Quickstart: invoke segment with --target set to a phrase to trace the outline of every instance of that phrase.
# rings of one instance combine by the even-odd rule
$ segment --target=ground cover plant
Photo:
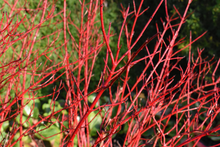
[[[184,38],[177,37],[181,28],[189,15],[187,12],[193,0],[189,0],[184,12],[179,12],[177,8],[173,5],[173,13],[167,11],[167,0],[158,1],[158,5],[143,28],[140,34],[134,36],[138,20],[149,8],[143,8],[143,0],[137,6],[134,0],[131,6],[121,6],[122,21],[120,32],[113,32],[112,24],[105,20],[105,13],[108,9],[108,3],[102,0],[62,1],[39,0],[38,2],[29,0],[25,1],[14,1],[2,1],[0,22],[1,26],[0,37],[1,46],[0,59],[0,107],[0,142],[1,146],[109,146],[197,146],[201,147],[206,145],[219,146],[216,140],[219,140],[219,88],[220,78],[215,75],[218,70],[220,60],[216,61],[202,58],[203,49],[198,49],[198,56],[191,54],[191,45],[206,33],[194,36],[187,32],[190,37],[189,44],[180,49],[177,47],[184,42]],[[143,41],[143,34],[147,29],[157,13],[163,7],[165,16],[155,25],[157,32],[152,36],[147,36],[144,42],[140,46],[140,37]],[[178,53],[184,50],[188,50],[188,57],[179,57]],[[130,74],[134,69],[138,70],[135,78]],[[184,68],[178,63],[187,58]],[[111,38],[117,36],[117,42],[113,42]],[[146,64],[143,69],[139,68],[139,64]],[[213,144],[205,144],[207,138]],[[140,58],[136,57],[141,53],[146,53]],[[99,79],[94,85],[94,79]],[[95,70],[96,65],[101,68]],[[136,82],[130,84],[131,79]],[[148,48],[153,44],[154,48]],[[100,56],[104,51],[104,57]],[[102,58],[102,64],[100,64],[100,58]],[[76,9],[70,10],[71,6]],[[122,40],[126,41],[125,45]]]

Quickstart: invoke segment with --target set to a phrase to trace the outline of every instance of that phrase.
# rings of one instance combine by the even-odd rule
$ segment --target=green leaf
[[[118,133],[122,134],[126,134],[128,130],[128,126],[129,128],[128,123],[125,123],[123,126],[123,130]]]
[[[29,119],[27,116],[23,115],[22,118],[22,122],[21,122],[20,118],[20,114],[15,118],[17,119],[15,119],[18,124],[22,123],[23,125],[23,126],[27,128],[31,126],[33,123],[32,124],[32,119]]]
[[[29,105],[26,105],[23,110],[23,114],[27,116],[29,116],[31,112],[31,109]]]
[[[33,111],[33,118],[37,118],[35,119],[39,118],[39,108],[37,108],[35,107]]]
[[[42,109],[44,110],[44,114],[42,115],[46,116],[50,115],[51,114],[50,105],[50,104],[45,103],[44,105],[43,103]]]
[[[77,136],[75,136],[74,139],[74,147],[79,147],[77,146],[78,142]]]
[[[154,130],[155,129],[151,128],[149,129],[142,134],[142,135],[146,137],[153,136],[154,134]]]
[[[5,132],[5,131],[9,126],[9,121],[6,121],[2,123],[1,132]]]
[[[93,103],[94,99],[95,101],[96,95],[95,93],[90,95],[89,94],[88,99],[89,103]],[[95,108],[97,108],[100,102],[101,101],[98,101],[95,106]]]
[[[41,100],[38,99],[34,100],[29,101],[29,103],[25,106],[23,110],[23,114],[26,116],[29,116],[31,113],[31,117],[38,118],[39,116],[40,101]]]
[[[44,103],[42,106],[43,111],[44,109],[44,114],[42,115],[47,116],[49,115],[53,112],[51,111],[55,112],[61,109],[62,109],[62,108],[59,102],[57,101],[53,101],[51,98],[50,100],[49,98],[48,103]]]
[[[43,140],[47,140],[49,141],[54,139],[58,136],[57,135],[59,135],[58,133],[60,133],[60,129],[57,127],[53,125],[49,127],[49,128],[43,125],[38,127],[37,126],[36,131],[40,131],[38,133],[40,134],[35,134],[37,138],[38,136],[38,138]],[[41,135],[44,137],[39,136]],[[54,134],[58,134],[56,135]],[[54,135],[56,136],[53,136]]]
[[[210,140],[216,141],[220,141],[220,136],[210,136],[208,137],[212,139]]]
[[[5,131],[1,131],[1,135],[0,135],[0,141],[2,144],[4,144],[4,142],[7,142],[8,141],[7,134]],[[9,136],[9,135],[8,135]],[[3,140],[4,140],[4,141]],[[3,142],[2,142],[3,141]]]
[[[97,135],[96,131],[97,133],[97,130],[101,129],[99,128],[102,122],[102,119],[100,115],[99,114],[96,116],[97,113],[95,112],[91,112],[88,117],[88,121],[91,123],[89,123],[90,135],[92,136],[96,136]]]
[[[96,96],[96,94],[92,94],[88,96],[88,100],[90,103],[94,103],[93,102]]]
[[[13,139],[12,143],[16,141],[20,136],[20,133],[16,133],[16,134]],[[19,141],[12,147],[19,147],[19,145],[20,141]]]
[[[69,126],[69,125],[68,121],[64,121],[63,124],[67,129]]]

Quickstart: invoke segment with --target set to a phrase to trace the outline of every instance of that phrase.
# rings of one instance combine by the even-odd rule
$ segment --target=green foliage
[[[210,59],[215,53],[216,57],[216,60],[220,55],[220,54],[218,50],[220,44],[219,43],[220,33],[219,24],[220,20],[218,16],[219,16],[220,12],[220,1],[218,0],[217,1],[193,0],[193,1],[190,7],[188,14],[192,13],[187,19],[185,24],[181,31],[179,38],[183,38],[181,37],[187,36],[186,40],[190,41],[189,40],[189,32],[192,31],[192,39],[194,39],[203,33],[203,32],[208,31],[206,35],[192,45],[192,50],[195,55],[198,47],[201,48],[205,48],[204,52],[204,56],[208,56]],[[170,3],[170,9],[173,9],[172,6],[174,4],[183,16],[183,11],[186,7],[187,1],[176,1],[172,0]],[[187,42],[183,43],[187,45]]]
[[[93,138],[94,137],[98,135],[97,132],[97,130],[101,129],[100,128],[101,122],[102,124],[102,119],[100,115],[101,114],[97,114],[97,110],[95,113],[94,111],[90,113],[88,117],[88,122],[91,122],[89,124],[90,134]]]
[[[60,137],[59,138],[60,134],[60,130],[57,126],[53,125],[49,126],[49,127],[42,124],[41,126],[40,124],[40,126],[36,128],[36,132],[37,131],[40,133],[36,134],[36,138],[37,137],[40,139],[46,140],[50,141],[56,139],[56,137],[59,141]]]

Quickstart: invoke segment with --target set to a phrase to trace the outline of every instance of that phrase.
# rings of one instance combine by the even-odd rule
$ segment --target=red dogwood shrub
[[[0,60],[1,78],[0,87],[1,91],[0,104],[0,126],[1,130],[0,141],[1,146],[40,146],[44,146],[48,143],[53,146],[166,146],[204,146],[202,138],[207,136],[211,140],[219,136],[220,127],[217,121],[219,117],[219,84],[220,80],[216,75],[220,61],[207,60],[202,58],[202,50],[198,49],[198,56],[193,55],[191,51],[191,45],[206,33],[202,34],[195,39],[190,35],[189,43],[179,50],[178,46],[184,42],[184,38],[177,38],[181,28],[186,21],[188,9],[193,0],[189,0],[184,13],[182,15],[174,5],[175,12],[170,16],[167,6],[167,0],[161,0],[140,34],[135,34],[137,20],[149,9],[143,7],[144,0],[141,0],[139,6],[133,2],[133,8],[120,6],[123,20],[120,32],[113,35],[111,25],[106,26],[103,9],[104,5],[103,0],[79,1],[78,3],[65,0],[61,3],[57,1],[41,0],[37,3],[30,1],[16,1],[12,3],[4,1],[1,8],[2,12],[0,37],[1,47]],[[137,44],[161,7],[165,8],[165,20],[161,17],[161,22],[155,25],[157,32],[146,40],[141,46],[135,49]],[[95,66],[99,64],[97,60],[100,52],[105,52],[103,59],[104,66],[100,69],[101,75],[95,87],[91,87],[91,79],[99,74],[93,71]],[[181,67],[179,63],[185,58],[177,56],[183,50],[188,50],[186,67]],[[145,63],[145,68],[141,69],[135,77],[130,76],[131,71],[140,63]],[[111,37],[118,37],[116,49],[110,46]],[[76,14],[70,11],[67,6],[71,4],[78,8]],[[121,40],[125,36],[126,46],[121,46]],[[141,51],[145,51],[146,55],[136,58]],[[129,84],[129,79],[136,78],[135,84]],[[153,49],[148,48],[149,43],[154,45]],[[112,85],[116,85],[117,89],[115,91]],[[122,49],[126,48],[126,52],[122,53]],[[157,26],[162,24],[162,28]],[[166,38],[166,34],[171,34]]]

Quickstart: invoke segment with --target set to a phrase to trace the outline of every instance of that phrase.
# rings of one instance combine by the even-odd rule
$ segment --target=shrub
[[[202,138],[206,136],[213,140],[218,138],[219,124],[217,123],[219,110],[219,79],[215,75],[220,62],[208,61],[201,57],[202,50],[198,49],[198,58],[191,54],[191,44],[200,38],[203,34],[193,40],[191,34],[188,45],[178,50],[176,46],[182,43],[185,38],[178,38],[178,34],[187,17],[187,12],[192,1],[189,0],[183,15],[174,7],[175,11],[171,16],[167,10],[167,0],[161,0],[151,17],[137,38],[132,38],[135,32],[137,20],[148,8],[143,8],[143,0],[136,6],[134,2],[133,10],[122,6],[121,12],[124,20],[119,33],[114,35],[111,30],[111,24],[105,25],[103,15],[103,8],[105,4],[102,0],[73,2],[64,0],[63,3],[44,0],[36,4],[32,1],[25,1],[26,3],[15,1],[12,5],[9,1],[4,3],[2,9],[7,6],[11,13],[2,12],[1,27],[1,96],[0,123],[1,133],[0,141],[3,146],[42,145],[63,146],[142,146],[182,146],[187,145],[196,146],[203,146]],[[137,50],[133,50],[161,6],[165,6],[165,20],[161,19],[162,29],[156,24],[157,32],[146,40]],[[100,51],[105,49],[105,55],[103,59],[103,66],[100,70],[99,82],[91,87],[91,80],[99,74],[94,71]],[[178,64],[183,58],[176,55],[187,47],[189,51],[188,60],[184,69]],[[131,79],[130,71],[138,68],[140,63],[145,64],[145,68],[137,72],[136,79],[134,85],[128,84]],[[73,18],[74,14],[67,9],[67,5],[81,7],[77,17]],[[115,35],[118,37],[116,50],[110,45],[111,37]],[[147,54],[140,58],[135,58],[143,49]],[[123,36],[127,43],[126,46],[121,46],[121,40]],[[155,44],[152,52],[148,49],[148,44]],[[204,78],[209,75],[213,78],[210,82]],[[171,35],[167,39],[163,36],[170,31]],[[126,52],[122,53],[122,47],[126,48]],[[113,83],[117,88],[114,92]]]

